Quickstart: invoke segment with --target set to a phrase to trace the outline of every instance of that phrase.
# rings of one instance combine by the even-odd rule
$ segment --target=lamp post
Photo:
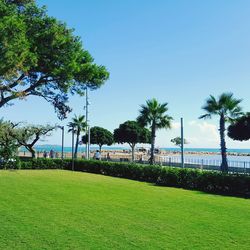
[[[61,150],[61,157],[62,161],[64,158],[64,126],[58,126],[58,129],[59,127],[62,131],[62,135]]]
[[[72,127],[72,171],[74,171],[74,127]]]
[[[185,167],[184,162],[184,135],[183,122],[183,118],[181,118],[181,165],[183,169]]]
[[[86,159],[89,159],[90,157],[90,133],[89,116],[89,110],[88,108],[90,103],[89,102],[88,92],[88,88],[87,85],[85,90],[86,98],[86,102],[85,106],[86,112]]]

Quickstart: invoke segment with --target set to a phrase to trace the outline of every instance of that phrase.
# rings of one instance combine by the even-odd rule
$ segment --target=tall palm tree
[[[168,110],[168,103],[165,103],[161,104],[154,98],[150,100],[146,100],[146,105],[141,105],[140,114],[137,119],[138,122],[143,126],[149,126],[151,130],[151,151],[150,164],[154,164],[155,139],[156,137],[156,130],[158,129],[167,128],[165,129],[171,128],[171,123],[172,117],[166,114]]]
[[[227,122],[231,122],[242,115],[243,113],[241,107],[238,105],[240,104],[242,100],[234,98],[232,93],[222,93],[217,99],[213,96],[212,95],[207,99],[205,104],[202,108],[206,113],[198,118],[201,119],[210,119],[215,115],[219,116],[220,119],[219,124],[220,139],[221,153],[222,158],[221,171],[226,172],[228,172],[227,151],[225,137],[226,124]]]
[[[81,132],[86,130],[86,125],[85,116],[81,115],[77,117],[76,114],[74,118],[72,118],[72,121],[68,123],[69,130],[67,131],[70,132],[74,131],[74,134],[76,134],[75,150],[74,154],[74,158],[77,158],[78,149],[79,141],[80,134]]]

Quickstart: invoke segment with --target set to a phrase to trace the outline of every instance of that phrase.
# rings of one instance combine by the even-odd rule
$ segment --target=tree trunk
[[[152,166],[155,162],[154,156],[155,146],[155,140],[156,134],[155,136],[156,131],[156,127],[154,122],[153,122],[151,130],[151,150],[150,163]]]
[[[220,130],[219,128],[220,134],[220,139],[221,153],[222,159],[221,170],[222,172],[226,172],[227,174],[228,170],[228,167],[226,147],[225,136],[225,118],[223,114],[220,117]]]
[[[36,152],[32,147],[28,147],[28,151],[29,150],[31,154],[33,159],[36,158]]]
[[[79,140],[80,132],[78,129],[77,134],[75,146],[75,149],[74,158],[77,159],[78,148]]]
[[[134,162],[135,158],[135,151],[134,153],[135,149],[135,144],[131,144],[132,154],[132,162]]]
[[[99,150],[101,155],[102,145],[99,145]]]

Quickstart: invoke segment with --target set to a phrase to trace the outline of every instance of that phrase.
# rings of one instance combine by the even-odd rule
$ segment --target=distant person
[[[52,160],[55,156],[55,153],[53,149],[51,149],[49,155],[49,156]]]
[[[107,159],[108,161],[112,159],[111,158],[109,152],[107,154]]]
[[[57,151],[55,154],[56,159],[57,158],[59,158],[59,153]]]
[[[94,156],[94,159],[97,160],[101,160],[101,154],[99,150],[97,150]]]
[[[43,157],[46,158],[48,157],[48,155],[47,151],[44,151],[43,153]]]

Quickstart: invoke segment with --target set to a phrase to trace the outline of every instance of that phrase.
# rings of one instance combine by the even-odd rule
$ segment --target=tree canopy
[[[72,119],[72,121],[68,123],[69,130],[67,131],[70,132],[74,132],[74,134],[76,134],[75,150],[74,154],[74,158],[77,158],[79,141],[80,135],[81,132],[86,131],[87,127],[87,124],[85,120],[85,116],[83,115],[76,116],[76,114]]]
[[[14,130],[12,135],[17,142],[18,142],[19,146],[23,146],[24,147],[32,154],[32,158],[35,158],[35,152],[34,147],[37,142],[41,139],[46,136],[50,136],[50,134],[56,127],[57,126],[45,125],[28,125],[26,126],[17,128]]]
[[[133,144],[142,143],[150,143],[150,131],[147,129],[141,126],[135,121],[127,121],[122,124],[120,124],[119,128],[115,129],[114,132],[114,138],[115,142],[120,143],[127,143],[132,147]]]
[[[231,139],[241,141],[245,141],[250,139],[250,113],[247,113],[247,114],[241,117],[231,124],[228,128],[228,135]]]
[[[132,150],[132,160],[134,160],[134,153],[135,145],[138,143],[150,143],[150,131],[146,128],[142,127],[138,122],[134,121],[127,121],[122,124],[120,124],[119,128],[115,129],[114,132],[114,138],[115,142],[123,144],[124,143],[128,143],[130,146]]]
[[[12,123],[8,121],[3,121],[1,118],[0,123],[0,157],[6,161],[7,161],[12,158],[16,157],[19,145],[17,141],[13,136],[13,132],[15,128],[17,125]]]
[[[138,117],[137,116],[137,120],[142,126],[146,126],[150,127],[151,131],[151,152],[150,163],[153,164],[154,162],[155,143],[156,131],[159,129],[163,129],[163,128],[167,129],[171,128],[171,122],[173,118],[167,114],[168,108],[168,103],[164,103],[162,104],[158,102],[154,97],[153,99],[149,100],[146,101],[146,105],[141,105],[140,113]]]
[[[181,137],[176,137],[172,139],[171,138],[171,142],[176,146],[182,147],[181,146],[182,141]],[[188,144],[188,142],[184,137],[184,144]]]
[[[90,129],[90,142],[91,144],[95,144],[99,146],[101,152],[101,149],[103,145],[107,145],[109,146],[113,144],[114,140],[113,135],[110,131],[106,129],[101,127],[95,126]],[[88,135],[84,135],[82,138],[82,142],[85,143],[87,143],[88,139],[87,138]]]
[[[232,93],[223,93],[217,98],[211,95],[210,96],[206,101],[205,105],[202,108],[206,113],[198,118],[200,119],[211,119],[213,115],[223,116],[225,122],[229,122],[233,121],[239,117],[243,114],[242,109],[239,105],[242,101],[242,99],[238,99],[234,97]]]
[[[233,122],[243,114],[242,109],[239,104],[240,104],[242,100],[240,99],[235,98],[232,93],[223,93],[217,98],[213,97],[215,96],[210,95],[210,96],[206,101],[203,107],[201,108],[206,112],[198,118],[201,119],[211,119],[213,115],[219,116],[220,121],[219,122],[220,141],[221,151],[222,160],[221,169],[224,172],[228,172],[227,152],[226,149],[225,132],[226,128],[225,126],[226,122]]]
[[[31,95],[41,97],[53,105],[60,119],[64,119],[71,110],[67,103],[70,94],[76,94],[83,95],[86,86],[92,89],[99,88],[108,79],[109,74],[104,66],[100,66],[94,63],[94,60],[87,50],[84,49],[80,38],[74,35],[74,31],[70,29],[63,23],[48,15],[44,7],[40,8],[31,0],[0,0],[0,55],[1,59],[0,64],[0,107],[4,106],[16,99],[24,99]]]

